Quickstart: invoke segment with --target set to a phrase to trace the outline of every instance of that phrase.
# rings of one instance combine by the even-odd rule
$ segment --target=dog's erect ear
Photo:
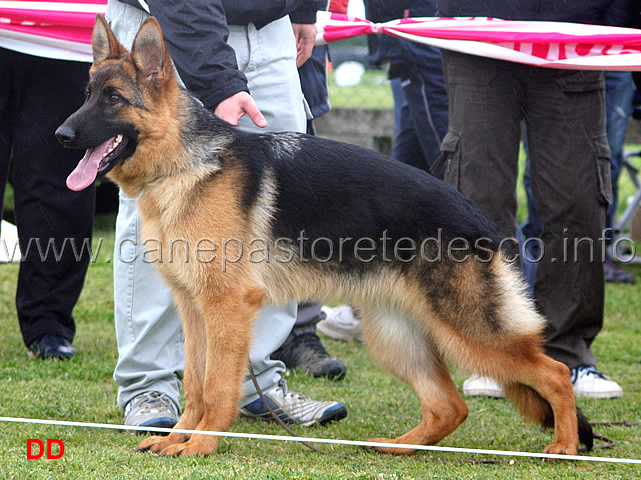
[[[102,14],[97,14],[92,36],[92,43],[94,62],[94,66],[99,64],[109,58],[117,58],[126,55],[126,50],[116,39],[105,18]]]
[[[131,52],[131,56],[137,69],[141,72],[144,80],[151,81],[155,83],[164,79],[166,75],[165,69],[172,68],[170,60],[164,43],[160,26],[155,17],[150,17],[143,23],[134,40]]]

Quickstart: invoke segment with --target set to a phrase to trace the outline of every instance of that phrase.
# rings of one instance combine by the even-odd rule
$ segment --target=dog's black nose
[[[71,145],[75,139],[75,133],[74,129],[63,124],[56,130],[55,135],[58,140],[62,145],[67,146]]]

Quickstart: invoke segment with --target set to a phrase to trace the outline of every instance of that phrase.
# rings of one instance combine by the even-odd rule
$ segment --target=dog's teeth
[[[103,156],[103,158],[104,158],[114,151],[113,150],[121,143],[123,137],[122,134],[118,134],[110,146],[105,152]]]

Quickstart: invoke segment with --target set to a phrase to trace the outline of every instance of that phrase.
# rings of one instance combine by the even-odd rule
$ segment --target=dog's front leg
[[[185,392],[186,402],[182,416],[174,428],[190,430],[195,429],[201,421],[204,412],[203,395],[203,387],[205,372],[205,361],[203,356],[207,349],[206,325],[202,314],[196,307],[195,300],[185,291],[174,289],[173,293],[174,301],[182,319],[185,342],[185,367],[183,383]],[[150,450],[156,452],[162,452],[170,446],[185,442],[188,438],[184,433],[173,432],[166,436],[152,436],[139,443],[136,450],[141,451]]]
[[[204,320],[204,332],[200,332],[201,337],[206,337],[206,350],[187,351],[191,344],[186,343],[186,362],[196,362],[206,368],[199,370],[203,375],[200,385],[185,383],[185,395],[202,401],[194,401],[193,412],[189,413],[190,422],[200,417],[196,430],[211,431],[226,431],[231,427],[236,419],[241,392],[241,387],[247,366],[250,342],[251,326],[263,296],[254,288],[243,289],[237,284],[232,291],[221,292],[207,292],[195,299]],[[183,443],[174,443],[161,450],[162,455],[208,455],[214,453],[220,437],[195,434]],[[203,410],[195,410],[200,405]],[[185,415],[189,414],[185,408]]]

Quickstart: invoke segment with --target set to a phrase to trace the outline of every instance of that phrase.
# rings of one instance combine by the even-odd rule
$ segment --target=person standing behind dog
[[[392,158],[428,172],[439,156],[441,143],[447,131],[448,123],[448,101],[443,72],[441,54],[439,48],[384,34],[369,36],[370,48],[370,62],[378,66],[384,66],[390,79],[394,98],[395,122],[395,134],[392,154]],[[366,14],[369,20],[379,23],[404,18],[433,17],[436,13],[436,0],[404,0],[393,2],[385,0],[365,0]]]
[[[76,329],[72,313],[82,289],[90,258],[90,252],[84,248],[91,245],[95,202],[95,185],[81,192],[73,192],[66,187],[65,179],[77,163],[77,152],[66,150],[56,140],[53,133],[62,121],[82,105],[88,77],[88,64],[81,62],[41,57],[3,48],[0,41],[0,213],[11,164],[16,220],[22,257],[20,264],[16,296],[16,307],[23,339],[31,354],[40,358],[71,358],[76,352],[72,345]]]
[[[606,136],[604,82],[602,72],[548,69],[451,52],[443,50],[444,69],[450,103],[448,132],[443,142],[445,180],[478,205],[506,236],[515,238],[516,190],[521,119],[526,121],[533,190],[538,216],[542,224],[543,253],[536,270],[534,297],[540,310],[548,320],[545,348],[547,354],[570,367],[576,397],[619,398],[623,393],[620,386],[597,370],[591,344],[604,325],[604,265],[592,259],[603,232],[605,215],[611,196],[609,149]],[[439,15],[446,16],[494,17],[509,20],[539,20],[622,25],[630,15],[631,0],[594,0],[579,2],[544,0],[514,2],[507,0],[438,0]],[[487,379],[473,377],[464,383],[464,394],[502,396],[500,387]]]
[[[306,131],[305,105],[296,68],[310,56],[315,36],[316,10],[324,6],[323,0],[249,2],[234,0],[213,0],[205,2],[175,2],[152,0],[146,2],[109,0],[107,18],[120,43],[129,48],[142,22],[151,14],[159,21],[179,75],[186,87],[221,118],[248,131]],[[140,227],[136,199],[128,198],[121,192],[116,231],[117,252],[114,267],[115,318],[119,355],[114,377],[119,386],[118,403],[125,411],[126,425],[173,426],[179,415],[179,395],[184,366],[184,350],[181,324],[169,289],[160,278],[153,265],[143,261],[144,246],[140,244]],[[289,335],[296,318],[296,304],[290,302],[287,306],[264,308],[254,326],[254,341],[250,354],[250,360],[260,386],[266,396],[282,410],[285,421],[309,424],[341,419],[348,414],[343,404],[336,402],[319,402],[289,390],[281,374],[286,370],[284,364],[269,357]],[[245,396],[240,405],[242,416],[270,419],[269,413],[249,379],[244,385]]]

